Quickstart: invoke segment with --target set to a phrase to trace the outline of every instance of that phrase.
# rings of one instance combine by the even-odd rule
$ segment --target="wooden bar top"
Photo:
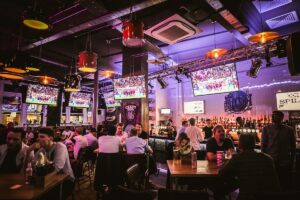
[[[185,164],[181,164],[181,162],[180,160],[176,161],[171,160],[167,160],[167,164],[170,171],[171,178],[172,177],[208,177],[217,176],[218,174],[219,168],[218,168],[216,163],[214,162],[210,162],[206,160],[198,160],[197,163],[197,168],[192,169],[192,165]]]
[[[69,175],[61,174],[56,174],[53,179],[53,182],[51,183],[46,187],[39,187],[32,185],[26,185],[25,182],[25,178],[24,174],[0,174],[0,199],[16,199],[14,200],[21,199],[25,199],[23,200],[32,199],[36,199],[40,197],[56,186],[64,181],[68,176]],[[17,189],[12,189],[10,188],[15,185],[21,185],[21,187]]]

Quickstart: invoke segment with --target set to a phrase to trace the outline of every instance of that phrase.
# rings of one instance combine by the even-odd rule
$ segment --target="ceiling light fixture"
[[[24,80],[24,77],[22,75],[18,74],[16,74],[8,72],[2,72],[4,71],[0,72],[0,77],[2,78],[16,80]]]
[[[42,76],[37,76],[35,77],[39,78],[40,83],[46,85],[54,83],[54,81],[58,80],[57,79],[46,75]]]
[[[89,32],[87,37],[86,46],[86,50],[79,53],[79,65],[78,67],[79,71],[89,73],[95,73],[97,70],[97,54],[93,52],[92,51],[91,37],[91,33]]]
[[[16,51],[8,61],[4,64],[4,68],[2,68],[6,71],[19,74],[23,74],[27,73],[27,72],[24,66],[26,61],[26,54],[24,52]]]
[[[261,25],[261,30],[262,32],[256,34],[251,36],[251,37],[248,38],[248,41],[253,42],[259,43],[263,44],[269,41],[279,37],[280,36],[279,33],[275,32],[266,31],[266,33],[264,30],[262,18],[261,7],[261,3],[259,0],[259,10]]]
[[[215,27],[216,21],[211,22],[214,24],[214,44],[215,48],[207,52],[206,55],[207,57],[213,59],[217,59],[222,56],[228,52],[228,50],[223,48],[217,48],[216,42]]]
[[[75,73],[76,74],[69,74],[65,76],[65,80],[64,89],[66,92],[79,92],[81,88],[81,83],[80,85],[81,80],[81,76],[79,74]]]
[[[251,65],[250,69],[247,73],[248,76],[254,78],[256,78],[259,71],[262,65],[262,63],[261,59],[257,58],[255,58],[251,60]]]
[[[158,76],[157,79],[158,83],[161,85],[161,89],[165,89],[168,85],[168,83],[160,76]]]
[[[46,16],[44,16],[43,12],[42,14],[42,10],[37,8],[37,0],[35,0],[34,3],[33,8],[26,11],[25,12],[23,18],[23,24],[28,27],[33,29],[40,30],[48,30],[49,28],[48,20]]]

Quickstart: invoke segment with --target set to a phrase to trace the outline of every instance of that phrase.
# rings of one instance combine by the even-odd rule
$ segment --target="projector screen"
[[[190,102],[184,102],[184,114],[203,114],[204,112],[204,101],[194,101]]]
[[[91,101],[91,94],[87,93],[75,92],[71,92],[69,102],[69,107],[87,108],[89,108],[89,104]]]
[[[103,93],[104,99],[105,99],[105,103],[107,108],[113,107],[117,107],[121,106],[121,104],[120,100],[115,100],[114,96],[114,92],[110,92],[106,93]]]
[[[116,79],[113,80],[115,100],[129,99],[144,98],[146,97],[145,78],[144,74],[140,76],[136,76],[124,78]]]
[[[31,104],[42,104],[55,106],[57,105],[58,91],[59,91],[58,88],[49,87],[41,85],[34,85],[30,84],[29,86],[28,84],[26,99],[26,103]]]
[[[194,96],[208,95],[210,94],[225,93],[239,90],[238,83],[237,75],[235,65],[234,63],[230,63],[232,64],[228,64],[220,66],[204,69],[194,72],[191,73]]]
[[[300,111],[300,91],[295,91],[297,92],[278,93],[276,94],[277,108],[278,110],[285,111]]]

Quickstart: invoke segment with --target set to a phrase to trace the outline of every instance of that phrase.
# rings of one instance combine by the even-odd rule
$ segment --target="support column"
[[[143,129],[148,132],[149,130],[149,119],[148,98],[148,65],[147,61],[148,57],[148,53],[142,48],[131,48],[123,47],[123,60],[122,73],[123,77],[131,76],[136,75],[145,75],[146,98],[142,99],[138,99],[137,101],[140,101],[141,108],[138,111],[137,116],[141,116],[141,122],[143,126]],[[132,101],[133,100],[127,100],[121,102],[125,102],[124,103]],[[124,115],[124,108],[122,111],[122,115]]]
[[[20,126],[23,126],[23,124],[27,124],[27,112],[28,104],[24,103],[21,104],[21,108],[20,117],[21,115],[20,124],[21,122]]]
[[[83,124],[87,124],[88,122],[88,110],[87,112],[88,109],[87,108],[83,108]]]
[[[1,95],[0,98],[0,110],[1,108],[0,115],[0,124],[4,123],[3,122],[3,116],[2,109],[3,99],[3,95]],[[0,82],[0,94],[4,94],[4,82],[2,79]]]
[[[69,124],[70,123],[70,119],[71,109],[70,107],[66,107],[65,110],[66,118],[66,122],[64,123]]]
[[[93,127],[95,128],[97,127],[98,119],[98,102],[99,94],[98,96],[99,86],[99,64],[97,67],[97,70],[95,74],[94,75],[94,84],[93,101],[92,117],[93,123]]]
[[[46,127],[47,126],[47,122],[48,110],[48,106],[47,105],[43,105],[43,113],[42,117],[43,115],[42,120],[42,127]]]

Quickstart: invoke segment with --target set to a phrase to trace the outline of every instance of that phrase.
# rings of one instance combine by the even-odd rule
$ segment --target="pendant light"
[[[22,52],[17,50],[15,53],[13,53],[12,57],[8,60],[4,66],[4,70],[12,73],[23,74],[27,73],[26,69],[25,68],[26,57],[26,53]]]
[[[23,24],[28,27],[33,29],[40,30],[48,30],[49,28],[48,20],[46,16],[43,14],[41,9],[37,8],[37,0],[34,0],[34,4],[32,9],[29,9],[24,12],[23,20]]]
[[[145,43],[144,36],[144,30],[143,32],[144,25],[141,21],[136,19],[136,15],[135,14],[133,18],[132,6],[131,5],[130,12],[130,19],[124,22],[122,26],[123,35],[122,40],[123,45],[127,47],[141,47]]]
[[[248,41],[251,42],[259,43],[263,44],[269,41],[279,37],[280,36],[279,33],[276,32],[264,31],[262,15],[261,10],[261,3],[259,0],[259,11],[261,23],[261,30],[262,32],[256,34],[251,36],[251,37],[248,38]]]
[[[53,84],[56,80],[57,82],[57,79],[46,75],[42,75],[44,76],[36,76],[39,80],[40,83],[44,85]]]
[[[13,73],[7,72],[2,72],[4,71],[0,72],[0,77],[5,79],[18,80],[24,80],[24,79],[23,75]]]
[[[86,50],[79,53],[79,63],[78,67],[79,71],[89,73],[95,73],[97,70],[97,54],[93,52],[92,51],[91,37],[91,33],[88,33],[86,44]]]
[[[70,67],[70,73],[65,76],[65,81],[64,88],[65,92],[79,92],[81,88],[81,83],[80,85],[81,79],[82,79],[80,75],[78,74],[76,69],[77,69],[75,65],[75,72],[76,73],[72,74],[72,64]],[[75,64],[76,66],[76,62],[75,60]],[[72,62],[73,64],[73,61]]]
[[[215,27],[215,23],[217,22],[213,21],[212,23],[214,24],[214,44],[215,48],[207,52],[206,55],[207,57],[212,59],[216,59],[222,56],[227,53],[228,50],[223,48],[217,48],[216,46],[216,42]]]

